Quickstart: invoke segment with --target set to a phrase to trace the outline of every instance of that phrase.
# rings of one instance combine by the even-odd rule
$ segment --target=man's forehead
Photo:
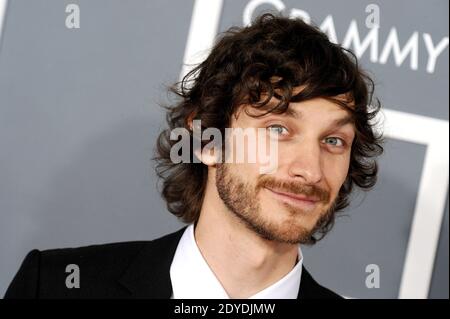
[[[343,103],[348,106],[348,107],[353,109],[355,104],[354,105],[354,101],[353,96],[351,92],[346,92],[348,93],[344,93],[337,95],[329,97],[318,97],[320,98],[324,98],[333,99],[334,101]],[[302,92],[305,88],[305,86],[297,86],[299,87],[294,87],[292,92],[292,96],[295,96]]]
[[[332,97],[335,98],[333,99],[339,100],[345,103],[349,103],[349,106],[352,106],[353,100],[351,92],[346,92],[348,93],[343,93]],[[305,89],[307,88],[307,84],[302,84],[304,85],[300,85],[293,87],[292,92],[292,96],[294,96],[300,93]],[[282,80],[282,77],[277,76],[273,76],[269,79],[272,84],[276,84],[278,82]],[[282,90],[279,88],[277,88],[273,91],[278,94],[282,93]],[[267,97],[267,93],[266,92],[265,96],[263,92],[263,96]]]
[[[317,98],[300,102],[292,102],[282,108],[278,108],[280,101],[272,96],[272,99],[262,106],[248,105],[241,105],[241,106],[236,113],[236,119],[243,109],[246,113],[255,116],[269,116],[275,114],[291,117],[295,119],[301,119],[302,115],[302,106],[308,104],[327,106],[327,113],[334,116],[339,117],[351,115],[350,107],[347,109],[336,101],[340,101],[347,105],[345,98],[333,97],[333,100],[321,98]]]
[[[236,120],[244,109],[245,113],[258,116],[263,116],[266,112],[269,117],[274,109],[278,109],[273,113],[282,114],[299,119],[298,113],[301,113],[293,109],[298,108],[297,104],[307,103],[313,100],[321,100],[321,102],[328,102],[328,104],[335,105],[337,111],[342,110],[340,113],[348,113],[356,107],[351,92],[349,92],[329,97],[316,97],[312,99],[296,102],[294,97],[307,88],[307,85],[300,85],[292,88],[292,96],[295,101],[290,102],[287,108],[284,105],[283,109],[277,107],[282,101],[275,96],[272,96],[269,101],[266,101],[270,95],[266,92],[261,92],[259,103],[266,102],[266,103],[262,105],[240,104],[234,113],[235,120]],[[271,83],[274,84],[283,79],[279,77],[271,77]],[[273,90],[279,97],[283,93],[281,88],[277,88]]]

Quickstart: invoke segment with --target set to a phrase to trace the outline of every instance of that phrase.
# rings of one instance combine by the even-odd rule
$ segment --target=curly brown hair
[[[250,27],[232,27],[221,35],[206,60],[197,66],[180,81],[169,89],[177,98],[177,102],[172,106],[162,106],[167,110],[166,119],[169,127],[162,131],[157,140],[155,161],[157,175],[163,183],[161,192],[169,211],[187,223],[192,223],[198,220],[205,190],[208,171],[204,163],[193,163],[192,153],[190,163],[173,163],[170,158],[171,146],[178,142],[170,139],[170,133],[172,129],[181,127],[189,129],[189,121],[194,118],[201,120],[202,128],[215,127],[224,132],[224,128],[229,126],[231,117],[240,105],[246,104],[255,107],[264,107],[273,97],[280,102],[267,112],[284,113],[290,102],[299,102],[319,97],[327,99],[350,111],[353,116],[356,134],[352,144],[350,165],[347,177],[340,190],[335,205],[335,212],[343,209],[349,205],[349,196],[355,184],[361,189],[367,190],[375,186],[378,169],[376,157],[383,153],[382,136],[377,134],[372,121],[380,109],[381,105],[378,99],[373,99],[374,81],[360,68],[356,57],[351,51],[329,41],[328,37],[315,26],[309,25],[301,20],[267,14],[263,14],[254,20]],[[322,226],[320,231],[323,235],[330,230],[334,222],[334,217]],[[300,93],[293,95],[294,87],[305,86]],[[335,97],[343,95],[347,96],[346,102]],[[209,141],[202,141],[204,146]]]

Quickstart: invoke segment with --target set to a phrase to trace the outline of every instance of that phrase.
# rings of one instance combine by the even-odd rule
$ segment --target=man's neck
[[[296,262],[298,254],[298,246],[296,245],[278,243],[264,239],[250,229],[235,216],[219,203],[212,203],[206,196],[199,219],[196,225],[194,233],[197,246],[208,264],[228,294],[232,298],[247,298],[253,295],[274,283],[291,271]]]

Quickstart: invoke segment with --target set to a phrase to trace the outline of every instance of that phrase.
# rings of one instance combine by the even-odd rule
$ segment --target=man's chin
[[[301,225],[297,225],[291,222],[287,222],[276,225],[276,223],[269,226],[266,223],[264,226],[253,224],[249,227],[258,235],[263,239],[279,243],[292,244],[296,244],[307,243],[311,239],[313,227],[307,228]]]
[[[277,243],[286,244],[304,244],[309,242],[311,238],[311,232],[305,231],[301,231],[293,234],[280,233],[280,232],[276,233],[272,233],[272,234],[269,238],[265,238],[267,239]]]
[[[278,220],[274,220],[273,216],[266,216],[267,220],[262,219],[250,221],[246,224],[252,224],[250,228],[260,236],[265,239],[281,243],[298,244],[305,244],[309,243],[316,230],[320,227],[321,219],[325,217],[326,213],[319,214],[312,212],[301,214],[303,213],[292,214],[292,212],[286,212],[278,215]]]

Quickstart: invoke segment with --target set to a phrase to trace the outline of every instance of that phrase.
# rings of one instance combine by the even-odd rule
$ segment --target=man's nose
[[[289,176],[296,179],[301,179],[304,184],[318,184],[323,178],[322,166],[321,149],[319,143],[316,141],[307,141],[303,140],[292,146],[289,151]]]

